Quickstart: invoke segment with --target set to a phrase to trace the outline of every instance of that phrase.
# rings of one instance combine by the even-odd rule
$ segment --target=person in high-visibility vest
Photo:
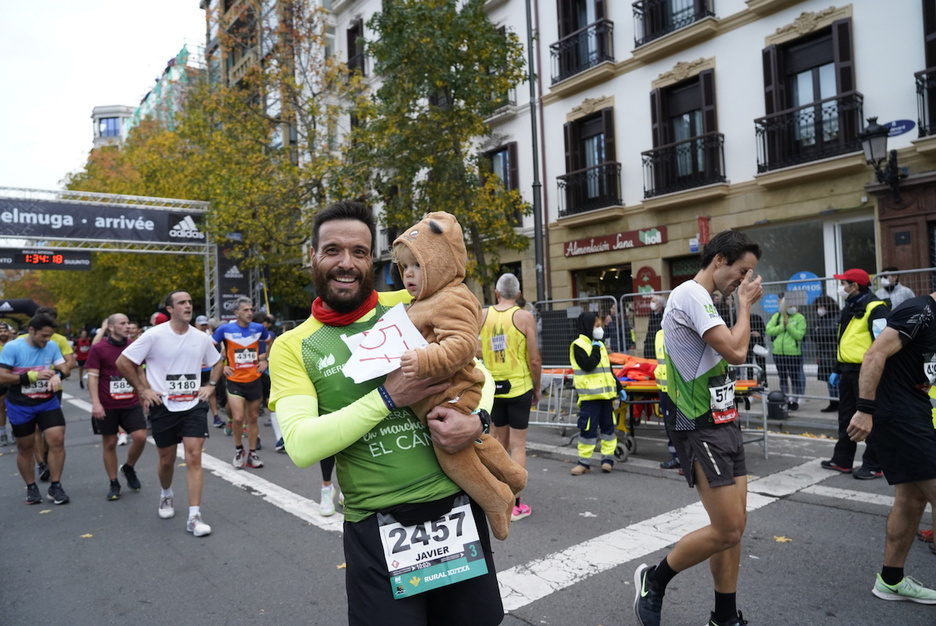
[[[601,471],[607,473],[611,472],[614,464],[614,453],[617,443],[613,413],[613,400],[619,393],[620,386],[613,374],[607,351],[601,340],[604,336],[603,320],[591,312],[581,312],[577,320],[579,335],[570,346],[570,361],[573,367],[574,385],[578,398],[579,412],[578,425],[580,430],[578,448],[579,455],[578,462],[570,471],[574,477],[590,472],[591,458],[600,436]]]
[[[682,475],[681,465],[671,438],[667,424],[667,419],[670,408],[666,375],[666,359],[664,345],[663,333],[662,328],[656,331],[654,341],[655,353],[658,364],[654,371],[654,375],[659,393],[659,405],[668,439],[667,448],[672,458],[659,464],[661,469],[678,469]]]

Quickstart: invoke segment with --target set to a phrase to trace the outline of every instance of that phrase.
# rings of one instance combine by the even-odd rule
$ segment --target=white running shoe
[[[327,517],[332,515],[335,513],[334,494],[334,487],[330,485],[328,486],[323,486],[321,490],[321,498],[319,508],[320,515]]]
[[[119,432],[118,435],[117,440],[117,444],[118,446],[122,446],[127,445],[128,441],[127,433],[123,432]]]
[[[192,533],[197,537],[205,536],[211,534],[211,527],[203,522],[200,513],[188,519],[186,527],[187,531]]]
[[[173,496],[167,496],[162,498],[161,496],[158,511],[159,517],[163,519],[168,519],[173,517],[175,513],[174,508],[174,501]]]
[[[232,464],[235,469],[243,469],[245,464],[246,454],[243,448],[237,448]]]
[[[255,451],[248,452],[246,463],[248,467],[255,468],[262,468],[264,465]]]

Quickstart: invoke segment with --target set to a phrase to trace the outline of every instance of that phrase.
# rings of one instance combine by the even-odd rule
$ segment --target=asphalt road
[[[0,624],[295,624],[340,625],[346,623],[340,512],[327,520],[316,513],[321,478],[318,468],[297,469],[285,454],[274,453],[272,428],[261,426],[264,468],[236,471],[230,466],[234,442],[217,429],[205,443],[206,476],[202,512],[213,533],[198,539],[184,531],[186,492],[181,458],[175,480],[177,516],[168,521],[157,517],[156,449],[149,443],[137,467],[144,488],[138,494],[125,489],[119,502],[105,501],[108,483],[101,464],[99,439],[92,434],[86,393],[71,380],[66,383],[67,455],[63,484],[71,498],[70,504],[27,506],[12,447],[0,448]],[[637,564],[658,562],[682,534],[705,523],[694,493],[676,473],[656,466],[667,457],[662,427],[646,423],[638,429],[638,453],[610,473],[569,476],[576,450],[555,429],[531,427],[528,468],[531,476],[524,497],[534,514],[514,525],[507,542],[495,542],[495,558],[507,612],[503,624],[572,625],[634,624],[632,577]],[[755,443],[748,446],[748,466],[751,476],[748,524],[743,542],[739,606],[751,624],[936,624],[936,607],[880,601],[870,591],[883,556],[884,525],[894,491],[882,480],[865,482],[819,469],[818,461],[829,456],[832,441],[789,435],[771,435],[769,460]],[[663,611],[664,624],[704,624],[714,603],[709,570],[703,564],[677,576],[668,588]],[[936,586],[936,559],[923,543],[914,542],[906,572]]]

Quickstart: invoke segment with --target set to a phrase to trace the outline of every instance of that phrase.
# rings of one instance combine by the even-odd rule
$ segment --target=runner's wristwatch
[[[473,412],[473,414],[479,417],[483,430],[483,434],[489,434],[491,423],[491,419],[490,415],[488,411],[483,409],[478,409]]]

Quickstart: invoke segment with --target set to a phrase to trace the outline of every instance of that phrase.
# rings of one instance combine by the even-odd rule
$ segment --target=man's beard
[[[350,296],[339,295],[329,288],[329,277],[327,272],[321,271],[317,267],[313,267],[313,285],[318,296],[328,307],[339,313],[349,313],[359,308],[368,298],[374,290],[375,282],[374,274],[372,269],[361,275],[356,271],[341,271],[335,270],[331,273],[337,277],[360,277],[357,292]]]

